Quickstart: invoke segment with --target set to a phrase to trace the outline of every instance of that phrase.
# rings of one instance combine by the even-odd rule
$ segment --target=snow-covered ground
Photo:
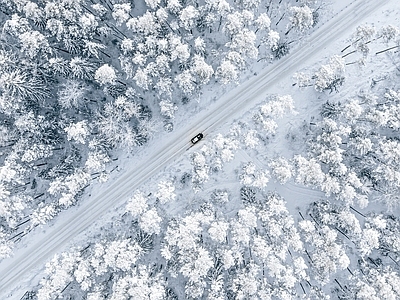
[[[224,213],[228,218],[235,219],[235,215],[242,207],[239,200],[239,182],[236,174],[245,162],[253,162],[257,169],[263,170],[269,168],[267,163],[278,155],[290,160],[294,154],[304,154],[306,150],[303,137],[312,123],[319,118],[320,105],[330,96],[324,93],[318,95],[312,87],[301,89],[291,85],[296,81],[292,78],[296,72],[313,72],[331,56],[340,55],[340,51],[347,46],[348,41],[356,26],[361,23],[374,23],[376,28],[390,24],[396,24],[398,17],[395,1],[355,1],[308,37],[302,43],[293,53],[279,61],[266,71],[261,70],[255,65],[252,71],[258,74],[225,94],[214,103],[209,105],[189,120],[181,115],[182,120],[173,132],[150,143],[148,150],[132,160],[125,159],[120,164],[118,174],[107,183],[91,187],[90,196],[78,206],[62,213],[52,226],[37,230],[27,243],[15,252],[14,257],[3,261],[0,265],[1,272],[0,289],[2,298],[18,299],[28,290],[32,289],[43,275],[42,271],[45,263],[53,255],[74,246],[85,247],[89,242],[96,243],[96,236],[112,219],[115,224],[124,213],[126,201],[137,190],[152,193],[149,203],[157,208],[163,220],[162,231],[169,219],[182,217],[187,213],[198,209],[213,190],[220,188],[232,191],[231,197],[236,200],[227,203]],[[205,143],[214,148],[218,143],[217,134],[227,135],[233,124],[246,122],[251,129],[257,127],[251,123],[252,116],[261,104],[271,100],[270,95],[290,95],[294,100],[294,114],[285,115],[277,121],[278,127],[275,134],[260,134],[264,138],[252,150],[242,145],[236,154],[235,159],[225,165],[222,171],[210,176],[197,194],[183,188],[181,194],[177,191],[177,200],[160,204],[150,202],[158,191],[153,188],[162,179],[173,179],[174,186],[178,186],[179,178],[186,171],[191,172],[190,160],[194,152],[201,152]],[[294,183],[293,179],[282,185],[272,180],[265,186],[260,182],[263,190],[276,192],[286,200],[286,206],[293,219],[298,220],[299,211],[305,213],[309,203],[324,197],[324,192]],[[370,79],[381,76],[378,69],[387,66],[387,72],[394,68],[386,58],[382,58],[371,53],[365,67],[360,67],[356,64],[346,67],[346,82],[335,98],[346,98],[357,90],[369,83]],[[190,148],[189,139],[200,131],[205,132],[206,140]],[[186,295],[176,283],[179,299],[183,299]],[[382,43],[371,47],[383,50],[386,46]],[[366,78],[364,82],[357,79],[362,76]],[[146,261],[151,265],[151,255]],[[345,62],[352,62],[349,55]],[[245,127],[244,134],[250,129]]]

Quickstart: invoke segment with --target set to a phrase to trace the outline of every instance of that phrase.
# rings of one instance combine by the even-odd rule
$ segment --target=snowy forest
[[[118,149],[135,152],[158,132],[173,130],[175,113],[193,99],[197,99],[206,84],[216,86],[238,82],[240,73],[250,63],[263,59],[269,61],[284,55],[289,51],[291,42],[317,22],[319,3],[280,3],[252,1],[230,3],[223,1],[190,2],[168,1],[124,2],[66,0],[62,1],[15,1],[1,0],[1,49],[0,110],[2,121],[1,128],[1,200],[0,204],[1,226],[0,237],[3,241],[0,257],[8,256],[7,244],[19,239],[37,225],[46,224],[60,212],[75,204],[86,187],[95,179],[106,181],[112,169],[109,163],[116,159]]]
[[[372,299],[400,299],[400,39],[399,8],[376,13],[378,21],[361,22],[325,53],[299,69],[292,70],[291,76],[262,96],[264,100],[212,133],[139,188],[131,190],[131,196],[77,241],[71,241],[65,250],[50,257],[40,271],[40,280],[20,290],[18,299],[141,299]],[[88,190],[104,188],[108,180],[117,180],[126,160],[145,155],[153,141],[169,135],[229,90],[244,84],[249,77],[268,69],[300,49],[304,40],[334,17],[335,0],[137,0],[0,0],[0,261],[12,259],[13,253],[34,237],[36,231],[58,223],[61,214],[78,207],[90,195]]]

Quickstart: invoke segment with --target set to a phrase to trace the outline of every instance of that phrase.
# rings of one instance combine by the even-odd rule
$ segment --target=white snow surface
[[[67,212],[62,212],[56,223],[35,234],[24,248],[16,249],[14,256],[0,262],[0,299],[20,299],[25,292],[25,288],[36,284],[34,276],[54,254],[67,249],[71,244],[74,238],[89,228],[95,222],[105,217],[106,213],[124,203],[134,190],[138,189],[141,185],[181,157],[188,151],[201,146],[197,145],[190,149],[190,138],[202,131],[206,137],[215,133],[222,126],[230,123],[258,103],[264,100],[267,94],[281,86],[281,82],[291,76],[304,65],[309,64],[316,56],[328,51],[331,46],[340,38],[347,35],[356,25],[388,3],[397,4],[397,0],[359,0],[351,3],[342,11],[312,34],[304,39],[301,46],[266,70],[225,94],[217,101],[194,117],[187,126],[178,128],[173,132],[156,141],[151,142],[148,150],[138,163],[130,162],[126,165],[117,178],[92,191],[91,195],[80,205]],[[310,191],[306,189],[305,194]]]

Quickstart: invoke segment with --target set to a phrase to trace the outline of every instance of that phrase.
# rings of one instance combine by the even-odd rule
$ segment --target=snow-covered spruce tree
[[[358,269],[353,275],[349,275],[348,279],[346,282],[346,289],[337,289],[337,295],[342,298],[374,299],[374,300],[383,299],[395,299],[400,297],[400,291],[398,285],[400,278],[397,271],[395,271],[391,266],[377,266],[371,263],[363,262],[362,261],[359,272]]]
[[[176,195],[174,182],[171,180],[163,180],[158,183],[158,190],[156,194],[155,195],[162,205],[168,202],[173,201],[176,199]]]
[[[83,105],[85,101],[85,95],[88,89],[84,86],[82,82],[75,80],[67,80],[61,87],[58,92],[58,101],[61,107],[65,109],[77,108]]]
[[[209,179],[209,175],[212,171],[217,172],[221,171],[225,163],[231,161],[234,157],[235,153],[239,146],[238,142],[234,136],[230,135],[223,136],[222,134],[217,134],[213,139],[211,143],[208,143],[203,146],[199,152],[194,152],[191,158],[191,162],[193,166],[193,170],[194,174],[192,178],[193,189],[199,191],[203,186]]]
[[[110,160],[110,156],[109,158],[108,154],[103,151],[99,150],[100,151],[93,150],[95,151],[89,152],[88,157],[85,163],[85,168],[90,172],[97,172],[104,171],[106,163],[107,164]]]
[[[152,234],[159,234],[160,232],[162,219],[155,208],[151,208],[153,209],[148,210],[141,215],[139,221],[139,227],[146,233],[151,235]]]
[[[141,300],[151,296],[155,299],[165,299],[166,293],[166,282],[162,276],[161,268],[156,265],[142,264],[140,260],[149,250],[148,244],[152,242],[152,237],[139,232],[133,236],[125,238],[125,233],[121,233],[122,237],[117,238],[110,227],[106,226],[105,230],[102,234],[101,241],[97,238],[83,249],[72,249],[54,257],[46,266],[46,275],[41,282],[36,293],[38,299],[52,299],[56,297],[73,297],[80,295],[88,299],[104,299],[108,294],[110,299],[124,299],[131,296]],[[133,226],[135,232],[139,229]]]
[[[114,83],[117,77],[116,74],[115,69],[107,64],[104,64],[104,65],[98,68],[95,73],[94,77],[97,82],[101,85],[112,84]]]
[[[275,133],[278,125],[275,120],[279,119],[283,117],[289,113],[295,113],[294,109],[293,98],[289,95],[274,95],[269,97],[267,102],[259,106],[258,110],[253,114],[253,120],[257,127],[261,129],[265,134],[270,135]]]
[[[108,103],[104,106],[103,111],[99,113],[95,125],[98,130],[100,135],[107,143],[113,147],[132,147],[139,144],[139,135],[144,134],[141,138],[146,138],[145,131],[140,132],[139,130],[144,129],[146,120],[142,118],[143,129],[139,120],[139,126],[135,129],[130,123],[131,120],[138,120],[140,116],[141,118],[140,107],[135,101],[124,96],[120,96],[112,103]]]
[[[80,261],[80,255],[79,251],[72,251],[68,252],[65,252],[60,255],[55,255],[50,262],[46,263],[46,271],[47,277],[41,280],[40,287],[37,293],[38,300],[46,300],[53,299],[60,296],[64,288],[73,280],[73,276],[72,272],[75,267],[77,262]]]
[[[361,224],[359,220],[354,213],[347,205],[337,204],[328,200],[323,201],[315,202],[310,205],[309,212],[310,216],[319,224],[326,225],[344,235],[352,241],[356,243],[360,240],[362,232]]]
[[[347,268],[350,264],[350,260],[345,251],[343,246],[337,240],[337,231],[329,228],[328,226],[324,225],[319,226],[312,221],[308,220],[304,220],[299,223],[300,232],[305,242],[305,247],[309,257],[310,263],[312,266],[312,271],[315,272],[315,278],[320,284],[324,285],[331,281],[331,275],[332,275],[339,271]]]
[[[268,170],[258,170],[253,162],[249,162],[249,163],[244,164],[241,169],[239,176],[241,184],[247,187],[253,187],[257,189],[264,189],[267,185],[268,184],[270,175]]]
[[[89,129],[86,121],[84,120],[85,121],[81,121],[74,124],[70,124],[69,126],[64,129],[66,131],[68,140],[73,140],[79,143],[84,144],[86,143],[86,140],[89,135]]]
[[[111,295],[110,299],[116,300],[123,299],[127,299],[131,297],[135,299],[149,299],[160,300],[165,299],[166,295],[166,283],[163,278],[161,273],[154,275],[155,271],[145,265],[139,265],[134,267],[130,274],[117,279],[113,286]]]
[[[396,195],[399,185],[396,174],[398,173],[398,143],[395,139],[387,138],[389,132],[395,132],[399,127],[398,117],[394,114],[398,109],[399,100],[398,93],[389,89],[382,95],[360,95],[362,100],[351,98],[334,107],[330,104],[323,105],[322,113],[325,118],[320,122],[318,122],[310,141],[310,151],[322,164],[323,172],[327,175],[326,180],[321,186],[325,192],[330,192],[351,205],[355,199],[360,207],[365,207],[371,199],[375,199],[387,205],[388,209],[393,209],[399,204]],[[341,186],[339,194],[337,193],[339,186]]]
[[[129,200],[126,206],[126,210],[135,218],[140,216],[143,213],[148,210],[148,208],[147,199],[143,193],[139,191],[135,191],[133,195]]]
[[[374,28],[371,26],[365,24],[363,25],[359,25],[356,29],[356,30],[351,39],[352,44],[356,51],[361,52],[364,56],[368,56],[369,50],[368,45],[374,37],[376,32]]]
[[[291,15],[290,20],[290,24],[286,33],[286,36],[293,28],[301,32],[303,32],[308,29],[312,27],[314,23],[313,12],[307,5],[303,5],[305,6],[298,7],[296,6],[290,7],[290,11]]]
[[[48,191],[53,196],[59,195],[61,196],[58,200],[58,206],[63,208],[67,208],[76,203],[77,197],[82,190],[90,183],[91,179],[90,174],[89,174],[83,170],[77,168],[71,175],[69,175],[64,178],[57,178],[50,183]]]
[[[279,158],[273,159],[269,164],[269,168],[270,166],[272,176],[278,180],[281,184],[285,184],[287,181],[291,179],[294,173],[294,169],[292,165],[290,164],[288,160],[287,160],[282,157],[277,157]]]
[[[302,252],[302,243],[300,237],[295,228],[293,220],[286,209],[284,200],[278,194],[268,194],[254,202],[244,204],[248,207],[238,211],[238,222],[232,224],[232,237],[238,243],[236,247],[230,248],[234,251],[240,250],[241,254],[237,259],[238,253],[234,254],[236,271],[234,277],[231,282],[232,286],[241,287],[234,290],[239,294],[246,297],[257,294],[261,297],[266,294],[278,296],[285,295],[289,296],[296,294],[296,283],[309,278],[305,271],[307,267],[301,257],[297,257],[296,252]],[[240,274],[246,273],[252,263],[256,268],[255,272],[246,281]],[[289,268],[287,260],[293,260],[296,269]],[[292,257],[287,257],[285,253],[290,253]],[[239,263],[242,258],[243,266]],[[260,277],[265,279],[260,281]],[[240,246],[240,249],[234,249]],[[248,250],[249,256],[246,255]]]
[[[299,154],[294,157],[294,164],[296,168],[296,175],[295,180],[296,182],[304,185],[319,186],[324,180],[325,176],[321,168],[321,165],[314,159],[307,159]]]
[[[224,60],[218,68],[217,67],[216,74],[216,78],[221,81],[222,84],[227,84],[233,82],[237,82],[238,78],[238,72],[237,67],[228,60]]]
[[[344,74],[345,70],[345,66],[344,59],[338,56],[333,56],[326,65],[322,65],[319,69],[315,74],[315,81],[314,86],[317,91],[321,92],[326,90],[330,90],[330,92],[337,91],[338,89],[343,83],[345,79]]]
[[[200,298],[204,292],[205,282],[209,269],[213,267],[213,261],[208,250],[201,245],[200,233],[203,231],[203,226],[209,224],[213,217],[209,214],[204,214],[199,212],[191,214],[179,221],[179,223],[174,222],[170,222],[165,235],[165,244],[161,251],[162,256],[166,259],[169,266],[169,272],[174,277],[180,274],[185,277],[185,292],[187,297]]]
[[[4,99],[10,101],[12,97],[20,100],[18,101],[42,101],[50,95],[47,88],[41,80],[40,78],[32,76],[27,71],[23,70],[15,69],[16,70],[11,70],[2,74],[0,78],[0,90],[2,91]]]

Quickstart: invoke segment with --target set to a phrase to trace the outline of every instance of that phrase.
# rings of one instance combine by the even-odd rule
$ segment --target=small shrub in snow
[[[304,31],[310,28],[314,23],[312,10],[307,6],[306,5],[301,7],[297,7],[295,6],[290,8],[291,15],[290,20],[292,28],[295,28],[300,31]]]
[[[223,190],[217,189],[216,190],[215,189],[211,195],[211,200],[217,203],[227,203],[229,200],[229,195],[227,190]]]
[[[131,6],[130,3],[125,3],[121,4],[114,4],[113,7],[112,17],[116,20],[116,24],[119,26],[123,24],[125,22],[130,18],[130,15],[129,14],[131,10]]]
[[[40,33],[41,32],[36,31],[32,31],[30,32],[26,32],[24,33],[19,36],[21,43],[21,50],[22,52],[27,54],[30,58],[34,58],[39,52],[40,51],[45,51],[49,48],[49,44],[45,36]]]
[[[115,70],[113,67],[108,65],[109,64],[104,64],[104,65],[97,69],[95,73],[95,80],[101,85],[111,84],[115,82],[116,78],[117,78]]]
[[[296,182],[306,185],[320,185],[326,177],[322,171],[321,166],[315,159],[307,159],[297,154],[294,158],[296,169]]]
[[[315,74],[316,79],[314,86],[317,91],[321,92],[326,90],[330,90],[330,92],[334,91],[338,91],[338,87],[342,85],[345,79],[344,75],[345,69],[345,63],[344,59],[338,56],[333,56],[329,61],[328,65],[322,65],[319,70]]]
[[[158,214],[156,209],[152,208],[142,214],[139,220],[139,226],[145,233],[152,234],[159,234],[160,232],[161,227],[160,226],[162,219]]]
[[[226,85],[232,82],[236,82],[238,78],[238,73],[237,69],[234,64],[228,61],[223,61],[219,67],[217,69],[216,74],[216,78],[218,78],[222,83],[222,84]]]
[[[269,167],[270,167],[272,171],[272,175],[282,184],[284,184],[293,177],[293,167],[288,161],[281,157],[274,160],[273,160],[269,163]]]
[[[81,121],[74,124],[70,124],[69,126],[64,129],[67,134],[68,141],[69,140],[74,140],[78,142],[78,143],[85,144],[86,140],[90,133],[87,125],[87,121]]]
[[[85,167],[91,172],[96,172],[100,171],[104,169],[106,163],[110,161],[110,160],[109,156],[105,153],[101,152],[89,152],[89,154],[85,164]]]
[[[83,102],[86,89],[80,82],[73,80],[69,80],[61,86],[64,87],[58,91],[58,101],[62,108],[67,109],[72,108],[76,108]]]
[[[158,190],[156,194],[155,195],[160,201],[162,204],[175,200],[176,196],[175,190],[175,186],[172,181],[168,180],[162,180],[164,181],[160,181],[158,185]]]
[[[163,100],[159,102],[161,112],[161,116],[162,115],[170,119],[173,119],[176,111],[178,108],[176,105],[169,100]]]
[[[229,227],[229,223],[222,221],[216,221],[212,223],[208,231],[209,234],[212,240],[213,240],[220,243],[224,243],[227,235],[227,231]]]
[[[257,131],[253,130],[249,130],[244,136],[244,142],[245,146],[251,149],[256,148],[256,147],[259,143],[259,139],[257,135]]]
[[[147,204],[147,198],[141,193],[142,192],[136,191],[132,197],[129,200],[126,206],[126,210],[130,213],[131,213],[133,217],[137,217],[147,210],[148,205]]]
[[[250,162],[248,163],[243,165],[242,170],[242,171],[239,176],[241,184],[245,185],[246,186],[262,189],[266,187],[269,181],[269,173],[266,169],[265,171],[260,170],[256,170],[256,167],[254,163]]]

